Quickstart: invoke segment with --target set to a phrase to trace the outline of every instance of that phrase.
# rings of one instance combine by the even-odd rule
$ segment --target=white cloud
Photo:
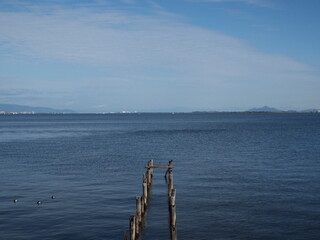
[[[264,53],[250,46],[241,40],[213,31],[183,23],[179,18],[157,15],[151,16],[132,14],[107,8],[98,11],[88,8],[68,9],[56,6],[52,9],[46,9],[46,13],[42,15],[41,10],[22,12],[1,12],[0,17],[0,41],[8,43],[1,48],[13,52],[14,56],[21,55],[42,59],[50,59],[92,66],[96,66],[100,69],[105,69],[106,77],[102,79],[93,79],[83,80],[78,95],[85,93],[92,98],[91,105],[98,105],[102,102],[108,101],[113,102],[116,98],[123,105],[142,106],[152,108],[154,101],[146,102],[143,96],[157,96],[159,107],[165,107],[170,101],[180,105],[187,105],[194,108],[201,107],[220,106],[222,101],[228,106],[236,105],[240,102],[244,106],[252,102],[251,94],[264,105],[268,103],[275,105],[287,98],[293,101],[293,95],[299,93],[299,87],[304,86],[306,80],[313,81],[315,77],[314,69],[310,66],[281,55]],[[305,93],[314,91],[314,86],[304,89]],[[257,3],[262,1],[256,1],[242,0],[248,3]],[[73,83],[68,83],[70,91]],[[90,90],[89,85],[95,85]],[[230,92],[234,96],[227,96]],[[135,101],[129,100],[135,97]]]
[[[240,40],[212,31],[184,24],[174,19],[165,19],[161,18],[126,14],[121,12],[111,11],[100,13],[94,12],[87,9],[73,10],[65,10],[61,9],[48,15],[41,15],[29,13],[1,13],[0,40],[9,44],[2,46],[6,48],[11,48],[17,52],[35,57],[48,58],[53,58],[81,63],[89,63],[115,67],[155,67],[159,66],[176,70],[184,69],[187,64],[188,67],[195,66],[200,67],[204,70],[232,76],[251,72],[252,64],[258,67],[282,68],[305,69],[307,66],[284,57],[275,55],[270,55],[259,52]],[[233,69],[232,73],[228,70],[231,66]],[[282,64],[274,64],[275,61]]]

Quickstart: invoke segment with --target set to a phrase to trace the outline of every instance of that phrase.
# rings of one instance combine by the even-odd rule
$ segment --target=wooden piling
[[[143,183],[143,194],[144,208],[146,209],[148,202],[148,186],[146,181],[144,182]]]
[[[153,169],[151,168],[153,164],[153,160],[149,160],[147,166],[147,182],[148,186],[150,186],[152,182],[152,173]]]
[[[167,176],[169,173],[169,169],[174,167],[172,166],[173,160],[170,160],[168,163],[167,169],[168,168],[166,172],[164,177],[167,178]]]
[[[127,237],[127,231],[124,231],[124,240],[128,240]]]
[[[143,197],[139,196],[137,197],[136,198],[136,217],[139,223],[141,223],[142,219],[142,210],[141,205],[142,207],[141,201],[142,203],[142,198]]]
[[[170,223],[171,228],[176,229],[176,206],[175,202],[176,196],[176,190],[174,189],[173,188],[170,196],[170,202],[169,200],[170,206],[170,217],[171,215],[170,220],[171,220]]]
[[[170,198],[173,187],[173,172],[171,168],[168,169],[169,174],[167,175],[169,175],[168,190],[168,195]]]
[[[143,221],[143,217],[145,213],[145,208],[144,199],[142,195],[141,200],[141,223]]]
[[[177,230],[172,228],[171,229],[170,233],[171,239],[172,240],[177,240]]]
[[[149,159],[147,166],[148,167],[147,170],[146,174],[147,176],[147,181],[149,187],[151,180],[151,178],[150,165],[150,161]]]
[[[169,223],[171,240],[177,240],[176,218],[176,191],[174,188],[173,180],[172,159],[168,164],[168,168],[165,175],[166,182],[167,180],[167,175],[168,177],[168,197],[169,213],[170,225]]]
[[[130,240],[136,240],[135,229],[135,225],[136,219],[134,215],[130,215],[130,226],[129,224],[130,230]]]
[[[140,230],[141,216],[141,197],[136,197],[136,230],[135,228],[136,232],[136,235],[139,235],[140,234]]]
[[[150,160],[148,166],[149,166],[148,170],[149,168],[149,185],[152,185],[153,175],[153,160]]]

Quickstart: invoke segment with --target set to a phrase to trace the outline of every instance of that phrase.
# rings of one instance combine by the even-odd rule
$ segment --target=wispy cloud
[[[1,48],[11,53],[11,57],[20,56],[42,59],[52,59],[96,68],[105,72],[105,78],[82,80],[76,83],[71,81],[66,89],[70,91],[70,101],[87,95],[88,106],[98,105],[103,102],[120,107],[124,106],[152,108],[156,103],[161,109],[170,101],[182,106],[188,105],[192,108],[217,106],[223,103],[230,106],[238,104],[240,98],[243,105],[247,105],[255,99],[257,103],[274,105],[281,100],[299,93],[302,85],[305,92],[314,91],[315,87],[305,87],[305,81],[314,81],[316,75],[313,67],[282,55],[264,53],[252,47],[243,41],[214,31],[186,24],[178,17],[161,13],[150,15],[139,14],[107,7],[96,10],[89,7],[80,7],[73,9],[57,5],[40,8],[30,8],[26,11],[6,11],[0,13],[0,42],[7,42]],[[240,0],[249,4],[262,4],[262,1]],[[228,92],[232,92],[234,96],[228,98]],[[79,85],[76,92],[72,85]],[[144,101],[151,98],[155,101]],[[199,96],[195,100],[192,96]],[[37,83],[32,86],[42,85]]]
[[[54,58],[73,62],[99,64],[104,66],[121,67],[159,67],[178,70],[187,65],[197,66],[210,63],[210,71],[220,72],[229,75],[230,71],[224,71],[228,64],[232,62],[239,66],[251,62],[257,65],[266,59],[274,58],[285,65],[291,64],[303,68],[307,66],[281,56],[264,54],[252,48],[240,40],[212,31],[185,24],[174,18],[169,19],[158,16],[147,16],[130,14],[113,10],[107,10],[103,12],[97,12],[82,8],[74,10],[64,9],[53,9],[49,14],[41,15],[31,12],[2,12],[0,16],[0,23],[1,41],[9,43],[2,46],[3,49],[7,49],[22,54],[42,58]],[[263,67],[277,67],[271,61]],[[236,67],[231,75],[236,75],[238,71]],[[224,63],[223,68],[216,66]],[[256,58],[261,59],[257,63]],[[243,66],[241,72],[243,73]]]

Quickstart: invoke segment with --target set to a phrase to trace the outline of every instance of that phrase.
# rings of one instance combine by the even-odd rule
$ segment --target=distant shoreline
[[[0,115],[8,114],[13,115],[19,114],[20,115],[46,114],[132,114],[151,113],[155,113],[174,114],[189,113],[187,114],[212,113],[320,113],[320,109],[314,108],[309,108],[301,110],[297,110],[291,109],[287,110],[283,110],[272,107],[266,106],[253,108],[244,110],[235,111],[219,110],[221,111],[213,110],[169,110],[145,111],[126,110],[126,109],[114,111],[85,112],[78,112],[68,109],[58,109],[47,107],[42,107],[30,106],[14,104],[0,104]]]
[[[3,115],[122,115],[143,114],[232,114],[285,114],[319,114],[320,112],[320,111],[278,111],[274,112],[262,111],[203,111],[181,112],[124,112],[126,113],[120,112],[109,112],[87,113],[83,112],[77,113],[76,112],[70,113],[64,113],[58,112],[60,113],[50,112],[46,113],[28,112],[8,112],[0,111],[0,116]]]

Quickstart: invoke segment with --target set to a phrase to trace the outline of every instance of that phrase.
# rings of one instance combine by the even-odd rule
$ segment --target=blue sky
[[[81,112],[138,111],[182,111],[205,110],[245,110],[249,108],[266,105],[283,109],[293,109],[320,108],[320,0],[182,0],[120,0],[116,1],[98,0],[87,1],[77,0],[64,1],[28,0],[0,0],[0,103],[8,103],[71,109]]]

